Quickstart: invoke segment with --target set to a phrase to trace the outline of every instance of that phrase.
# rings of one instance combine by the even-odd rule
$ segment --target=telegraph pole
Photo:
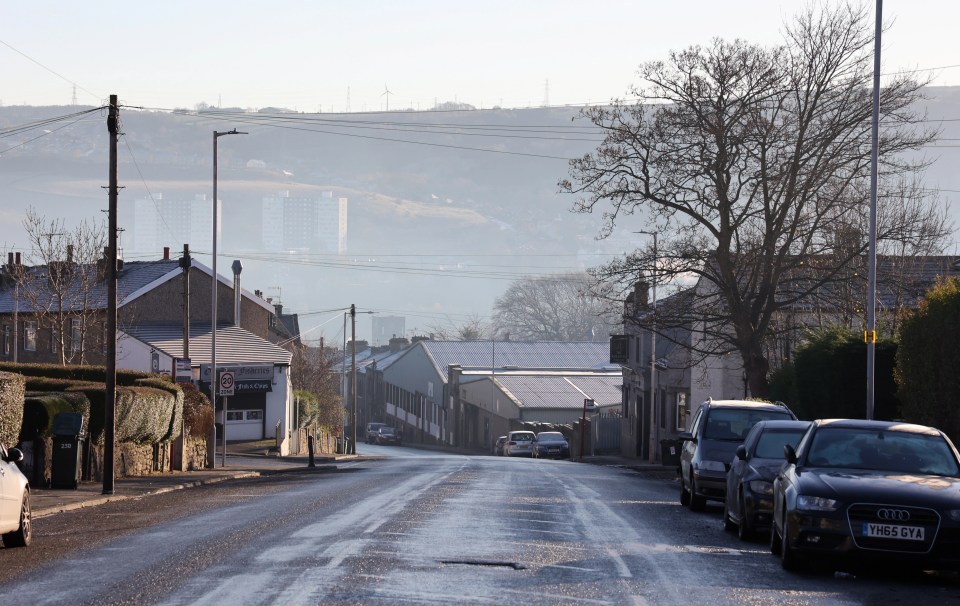
[[[355,304],[351,304],[350,312],[351,320],[352,358],[351,385],[352,408],[351,421],[353,435],[350,450],[350,454],[356,454],[357,427],[356,423],[357,415],[356,353],[356,340],[355,325],[356,309]]]
[[[183,244],[183,253],[179,263],[182,270],[183,290],[183,358],[190,358],[189,343],[190,303],[190,285],[189,274],[192,261],[188,244]]]
[[[108,233],[107,286],[107,315],[106,319],[107,343],[105,390],[105,432],[103,486],[102,493],[107,495],[114,494],[115,420],[116,386],[116,338],[117,316],[117,276],[118,180],[118,161],[117,152],[119,132],[119,115],[117,95],[111,95],[109,101],[109,110],[107,124],[109,136]]]

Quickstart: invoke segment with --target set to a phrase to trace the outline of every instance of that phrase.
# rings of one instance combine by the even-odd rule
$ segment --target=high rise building
[[[283,191],[274,196],[264,198],[262,204],[262,241],[264,250],[270,252],[293,251],[307,251],[345,253],[347,248],[347,215],[348,200],[344,197],[334,198],[333,192],[323,192],[319,198],[301,197],[291,197],[289,191]]]
[[[175,250],[187,243],[196,248],[212,241],[212,207],[210,199],[204,194],[196,194],[192,198],[180,197],[165,197],[160,192],[151,198],[139,198],[134,201],[134,211],[133,226],[124,247],[128,258],[132,255],[157,256],[161,254],[164,247],[168,246]],[[217,228],[218,240],[221,233],[222,221],[221,200],[218,204],[218,224]]]
[[[388,345],[393,337],[405,337],[405,317],[395,316],[387,316],[371,315],[372,331],[371,341],[374,346]]]

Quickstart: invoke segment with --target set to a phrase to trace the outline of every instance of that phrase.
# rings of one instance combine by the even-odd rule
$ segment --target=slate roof
[[[278,365],[291,365],[292,353],[241,328],[225,324],[217,327],[217,363],[234,364],[270,363]],[[120,331],[173,357],[182,356],[183,332],[182,325],[157,324],[133,327]],[[210,326],[191,325],[190,330],[190,356],[194,365],[208,363],[211,359],[211,349]]]
[[[599,369],[613,366],[609,363],[609,346],[608,342],[536,342],[502,341],[437,341],[423,340],[416,344],[424,349],[435,365],[439,374],[446,376],[449,364],[458,364],[464,367],[494,368],[505,369],[510,367],[532,369]]]
[[[521,408],[581,409],[585,398],[592,398],[599,407],[622,405],[622,375],[612,373],[607,376],[551,375],[495,375],[495,381],[511,394]]]

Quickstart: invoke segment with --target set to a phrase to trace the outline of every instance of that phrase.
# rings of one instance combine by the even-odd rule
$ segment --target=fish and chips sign
[[[233,392],[237,395],[247,393],[263,393],[272,391],[274,368],[273,364],[261,365],[241,365],[217,364],[221,376],[225,371],[233,374]],[[202,364],[200,380],[209,384],[211,379],[210,364]]]

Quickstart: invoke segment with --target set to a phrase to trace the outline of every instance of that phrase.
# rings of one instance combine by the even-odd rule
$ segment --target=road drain
[[[525,565],[515,562],[482,560],[461,559],[457,560],[441,560],[440,563],[444,564],[478,566],[491,567],[497,567],[510,568],[516,570],[522,570],[527,569]]]

